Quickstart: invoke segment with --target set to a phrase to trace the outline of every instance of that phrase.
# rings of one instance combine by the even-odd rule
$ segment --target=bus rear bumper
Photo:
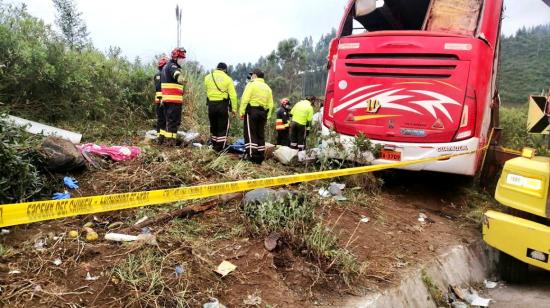
[[[400,161],[408,161],[469,152],[478,149],[480,143],[479,138],[472,138],[463,141],[447,143],[426,143],[422,144],[416,143],[404,143],[374,140],[370,140],[374,145],[378,145],[383,149],[400,153],[400,160],[375,159],[371,162],[374,164],[385,164],[394,163]],[[456,174],[472,176],[476,173],[478,166],[478,158],[480,154],[480,153],[467,154],[446,160],[439,160],[432,162],[413,165],[400,168],[400,169],[416,171],[431,171]],[[331,142],[340,142],[348,151],[356,145],[355,137],[339,134],[335,136],[336,141],[332,140]],[[327,136],[331,135],[327,128],[323,126],[323,135]],[[326,147],[328,143],[324,142]]]

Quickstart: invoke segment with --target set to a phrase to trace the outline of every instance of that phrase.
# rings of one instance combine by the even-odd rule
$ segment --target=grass
[[[462,192],[465,196],[466,204],[469,210],[463,215],[467,220],[473,223],[477,224],[481,226],[483,216],[485,212],[490,209],[496,208],[498,205],[492,194],[487,193],[489,192],[482,191],[475,187],[465,187],[467,188],[462,188]]]
[[[436,303],[437,307],[446,307],[449,305],[448,304],[443,293],[439,288],[433,281],[431,277],[423,270],[422,271],[422,280],[428,291],[433,301]]]
[[[152,248],[147,248],[131,254],[113,269],[113,274],[115,281],[128,287],[131,293],[126,304],[128,306],[136,305],[141,306],[158,306],[185,307],[189,306],[189,300],[191,297],[187,290],[189,284],[188,277],[185,272],[179,276],[176,276],[174,262]],[[185,263],[180,266],[187,267]],[[173,271],[171,275],[166,272]]]
[[[273,232],[278,232],[290,246],[297,250],[306,250],[312,260],[316,260],[321,268],[326,271],[336,271],[349,287],[354,279],[358,276],[363,269],[353,254],[348,250],[339,246],[337,237],[322,223],[322,219],[315,214],[316,202],[311,199],[300,200],[296,197],[287,202],[268,202],[251,205],[245,205],[244,211],[251,224],[249,226],[253,233],[264,236]]]

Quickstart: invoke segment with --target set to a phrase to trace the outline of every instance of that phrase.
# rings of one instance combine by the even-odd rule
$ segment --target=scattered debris
[[[134,223],[134,225],[138,225],[144,222],[150,218],[147,216],[145,216],[143,217]]]
[[[105,240],[120,242],[132,242],[137,241],[145,243],[151,245],[157,245],[156,236],[155,236],[151,234],[141,234],[137,236],[130,235],[118,233],[108,233],[104,236]]]
[[[429,223],[435,223],[435,221],[430,218],[425,214],[423,213],[419,213],[418,221],[423,225]]]
[[[485,288],[489,289],[493,289],[497,287],[498,285],[498,283],[493,281],[485,280],[484,281]]]
[[[278,243],[278,240],[282,237],[276,232],[272,232],[271,234],[264,239],[264,245],[265,249],[271,252],[272,251],[277,247]]]
[[[95,281],[99,279],[99,277],[97,276],[92,276],[88,271],[85,278],[86,281]]]
[[[273,152],[274,158],[280,162],[285,165],[289,165],[293,163],[297,160],[298,152],[300,151],[284,146],[282,146]]]
[[[321,197],[323,198],[327,198],[331,196],[330,192],[328,192],[330,191],[324,188],[320,188],[318,192]]]
[[[342,191],[345,187],[345,184],[341,184],[332,182],[334,183],[331,183],[328,189],[324,188],[319,189],[319,195],[323,198],[335,197],[334,198],[334,200],[339,201],[345,201],[348,199],[347,198],[343,196]]]
[[[85,166],[85,159],[81,153],[74,144],[69,141],[59,138],[53,137],[49,137],[44,140],[39,151],[42,157],[42,161],[45,169],[54,172],[66,172],[82,168]]]
[[[56,136],[69,141],[75,144],[80,143],[82,136],[81,134],[58,128],[36,122],[28,120],[18,117],[8,115],[8,122],[16,126],[23,127],[28,133],[47,136]]]
[[[40,250],[44,250],[46,245],[47,244],[46,239],[37,239],[35,242],[34,247],[35,249]]]
[[[312,148],[314,149],[310,149],[303,151],[298,152],[297,156],[299,162],[304,163],[310,162],[314,162],[318,159],[321,154],[321,150],[318,148]]]
[[[99,236],[98,235],[92,228],[88,227],[84,227],[84,231],[86,232],[86,236],[85,237],[86,241],[94,241],[98,240]]]
[[[362,216],[361,220],[360,218],[360,222],[364,223],[368,223],[370,220],[370,218],[365,216]]]
[[[223,277],[227,276],[228,274],[232,272],[236,269],[236,265],[233,264],[227,261],[223,261],[217,268],[215,271],[215,272],[219,274]]]
[[[76,239],[79,235],[78,231],[74,230],[70,230],[68,234],[69,238]]]
[[[200,135],[199,133],[190,131],[191,132],[178,131],[177,135],[187,144],[191,143],[193,141],[199,137]]]
[[[115,161],[123,161],[132,160],[141,154],[141,149],[137,147],[133,146],[106,146],[89,143],[79,146],[81,153],[91,153],[97,155],[106,156],[110,158]]]
[[[210,302],[203,304],[203,308],[226,308],[226,306],[222,304],[216,298],[212,298],[211,297]]]
[[[104,237],[105,240],[121,242],[131,242],[136,241],[138,240],[138,236],[129,235],[125,234],[115,233],[106,233]]]
[[[146,132],[145,133],[145,139],[148,140],[154,140],[158,139],[158,132],[155,130],[150,130]]]
[[[249,295],[243,300],[243,304],[249,306],[258,306],[262,304],[262,298],[255,294],[251,295]]]
[[[107,228],[108,230],[112,230],[117,229],[123,226],[125,224],[122,222],[115,222],[113,223],[108,225]]]
[[[66,191],[62,193],[54,193],[52,197],[52,200],[60,200],[69,199],[71,198],[71,194],[67,191]]]
[[[62,260],[59,258],[58,258],[54,260],[53,263],[54,265],[58,266],[62,264]]]
[[[245,144],[244,139],[238,139],[237,141],[228,147],[228,151],[234,153],[242,154],[245,153]]]
[[[200,143],[192,143],[192,146],[197,148],[201,148],[204,146]]]
[[[185,273],[185,269],[182,265],[178,265],[175,267],[175,271],[176,275],[183,275],[181,274]]]
[[[21,271],[19,270],[11,270],[7,273],[10,275],[22,274],[21,273]]]
[[[72,177],[65,176],[63,180],[66,187],[70,189],[77,189],[79,188],[78,181]]]
[[[491,301],[491,299],[489,299],[483,298],[479,296],[478,292],[471,288],[463,289],[459,287],[452,286],[451,289],[456,296],[461,300],[465,301],[468,304],[472,306],[489,307],[489,305]]]
[[[6,229],[1,229],[0,231],[0,235],[6,235],[10,234],[10,230]]]

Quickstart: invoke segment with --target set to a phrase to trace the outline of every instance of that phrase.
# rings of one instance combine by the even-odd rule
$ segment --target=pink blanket
[[[109,156],[112,160],[117,161],[123,161],[132,160],[141,154],[140,148],[132,146],[106,146],[89,143],[79,146],[78,146],[81,152],[86,152],[101,155]]]

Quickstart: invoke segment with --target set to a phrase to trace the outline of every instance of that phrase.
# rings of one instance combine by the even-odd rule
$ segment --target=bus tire
[[[528,274],[528,264],[521,261],[503,252],[499,252],[499,261],[498,266],[501,277],[505,281],[509,283],[523,283],[526,281]]]

